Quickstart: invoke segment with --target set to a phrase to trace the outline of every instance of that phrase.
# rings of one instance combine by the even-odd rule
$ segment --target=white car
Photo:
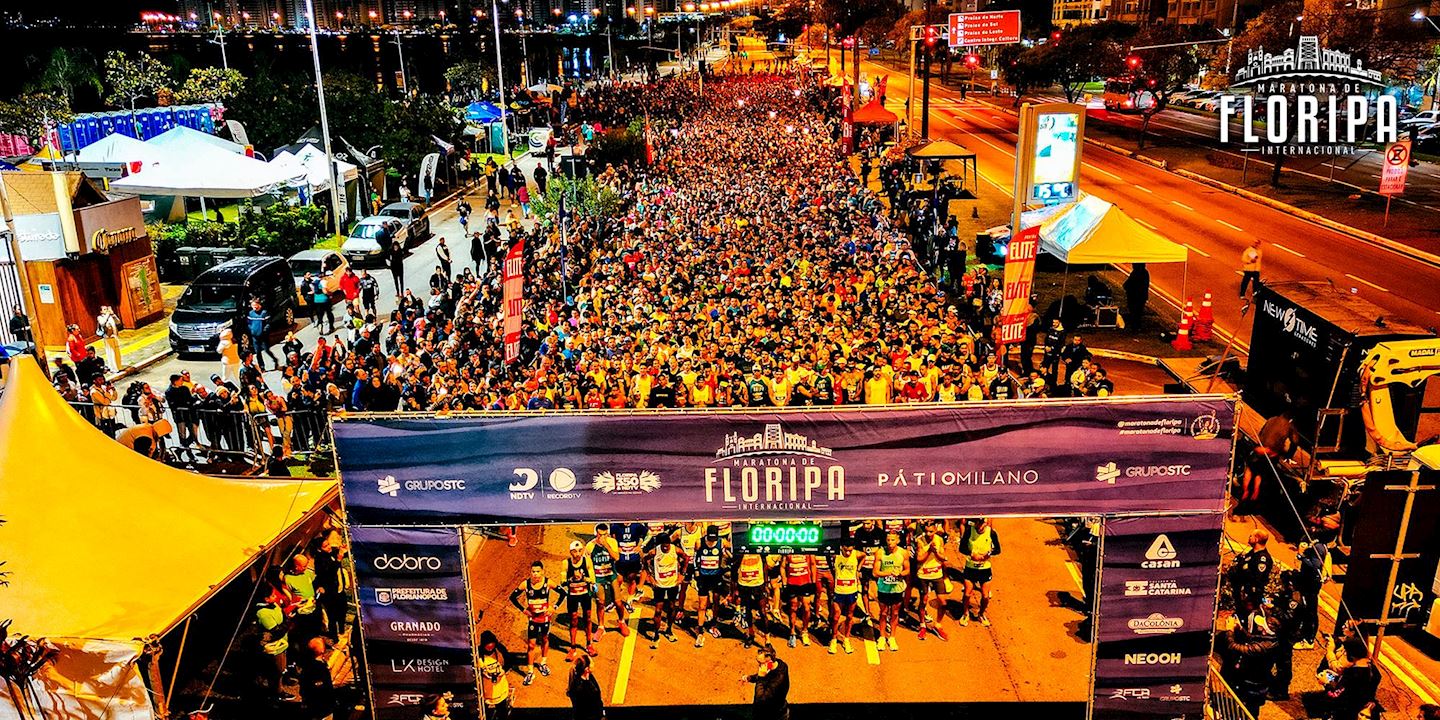
[[[396,218],[387,216],[372,216],[360,220],[351,230],[341,249],[344,258],[353,266],[383,265],[387,251],[394,240],[398,239],[403,247],[408,245],[408,230],[402,221]]]
[[[1399,124],[1406,127],[1414,125],[1428,126],[1440,122],[1440,110],[1425,110],[1417,113],[1406,119],[1399,121]]]
[[[340,293],[340,282],[349,264],[342,255],[332,250],[310,249],[295,254],[288,259],[298,292],[306,274],[310,273],[313,277],[323,279],[326,294],[334,300]],[[309,304],[310,298],[301,298],[305,303]]]

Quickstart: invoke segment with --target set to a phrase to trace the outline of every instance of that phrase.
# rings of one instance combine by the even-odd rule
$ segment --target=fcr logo
[[[441,562],[438,558],[431,556],[412,556],[403,554],[398,556],[387,555],[376,557],[372,564],[377,570],[406,571],[438,571],[441,567]]]

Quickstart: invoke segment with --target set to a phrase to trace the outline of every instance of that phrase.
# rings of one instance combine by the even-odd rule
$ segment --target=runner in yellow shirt
[[[850,640],[850,635],[861,587],[860,570],[864,555],[856,549],[854,537],[846,536],[841,539],[839,552],[831,560],[835,581],[831,601],[831,631],[832,637],[828,648],[829,654],[836,654],[837,646],[842,646],[847,654],[855,652]]]

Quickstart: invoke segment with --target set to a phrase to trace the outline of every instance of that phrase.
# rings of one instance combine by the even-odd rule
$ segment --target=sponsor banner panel
[[[915,409],[684,414],[680,413],[523,415],[489,417],[353,419],[335,422],[334,430],[348,514],[360,524],[447,524],[543,521],[656,520],[699,517],[720,520],[850,517],[919,517],[975,511],[990,514],[1045,514],[1221,511],[1234,425],[1233,401],[1220,395],[1182,398],[1052,402]]]
[[[1097,720],[1135,717],[1200,718],[1202,711],[1211,645],[1218,576],[1217,558],[1223,515],[1208,514],[1179,517],[1110,518],[1106,521],[1096,639],[1094,716]]]
[[[455,696],[450,710],[456,718],[478,718],[478,704],[463,573],[465,569],[458,528],[409,529],[351,526],[352,549],[356,573],[367,664],[378,720],[416,717],[415,709],[424,695],[449,691]]]

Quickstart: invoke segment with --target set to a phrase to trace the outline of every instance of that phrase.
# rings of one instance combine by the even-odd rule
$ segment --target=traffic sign
[[[879,56],[881,51],[879,47],[872,47],[868,49],[871,56]]]
[[[1411,155],[1411,144],[1409,140],[1393,142],[1386,148],[1379,191],[1380,194],[1389,195],[1402,194],[1405,187]]]
[[[949,15],[949,40],[951,47],[966,47],[984,45],[1012,44],[1020,42],[1021,24],[1020,11],[1016,10],[1000,11],[953,13]]]

